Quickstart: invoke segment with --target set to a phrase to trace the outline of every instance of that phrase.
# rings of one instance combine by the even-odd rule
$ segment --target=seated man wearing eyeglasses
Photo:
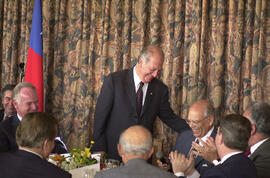
[[[189,125],[191,129],[185,131],[178,136],[174,149],[178,151],[179,153],[184,154],[187,158],[194,148],[192,146],[193,141],[202,145],[201,140],[205,142],[206,142],[207,138],[210,137],[215,138],[217,131],[217,130],[214,126],[214,110],[209,101],[205,100],[200,100],[192,104],[189,110],[188,117],[186,121]],[[200,173],[201,173],[205,170],[214,166],[213,164],[205,160],[201,157],[196,155],[193,155],[195,163],[195,169]],[[165,167],[167,166],[163,164],[163,166],[160,162],[158,163],[160,167]],[[185,173],[186,175],[189,173]]]

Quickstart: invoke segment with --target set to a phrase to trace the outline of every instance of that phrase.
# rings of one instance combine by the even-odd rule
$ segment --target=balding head
[[[142,50],[137,63],[136,68],[136,72],[140,79],[143,83],[147,83],[152,81],[152,79],[157,78],[162,68],[164,59],[164,55],[161,49],[155,46],[149,45],[151,46],[148,46]]]
[[[200,100],[196,102],[190,107],[187,121],[191,128],[195,137],[200,138],[206,135],[209,130],[213,127],[214,123],[214,111],[209,101],[205,100]]]
[[[127,129],[120,135],[118,149],[119,149],[119,153],[125,163],[125,157],[130,157],[134,158],[135,157],[148,158],[152,153],[152,136],[150,132],[145,128],[141,126],[132,126]]]

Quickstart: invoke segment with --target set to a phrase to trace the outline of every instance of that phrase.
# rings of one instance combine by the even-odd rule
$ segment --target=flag
[[[39,112],[43,111],[44,94],[43,81],[43,68],[42,49],[43,45],[42,34],[42,15],[41,0],[36,0],[35,3],[32,18],[32,23],[30,39],[30,43],[28,51],[27,63],[26,64],[25,77],[24,81],[30,83],[36,87],[39,101]]]

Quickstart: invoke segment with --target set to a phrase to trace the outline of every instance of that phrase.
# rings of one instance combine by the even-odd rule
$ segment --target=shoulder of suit
[[[193,134],[192,130],[190,129],[188,129],[186,130],[181,133],[180,133],[178,137],[194,137]]]
[[[130,72],[132,72],[133,68],[131,69],[127,69],[121,70],[114,72],[111,73],[107,76],[114,76],[125,75]]]

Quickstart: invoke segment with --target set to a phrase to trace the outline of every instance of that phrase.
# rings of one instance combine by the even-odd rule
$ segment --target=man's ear
[[[223,142],[223,135],[220,131],[220,128],[218,128],[217,133],[215,140],[216,140],[216,144],[221,145]]]
[[[141,65],[142,65],[143,61],[142,57],[140,57],[138,61],[138,64]]]
[[[41,150],[41,155],[42,155],[45,160],[51,152],[52,151],[51,148],[50,140],[48,139],[47,139],[43,142]]]
[[[119,155],[122,156],[123,152],[122,151],[121,145],[119,144],[117,144],[117,147]]]
[[[209,117],[209,122],[210,126],[213,126],[214,124],[214,116],[212,115],[210,116]]]
[[[154,151],[154,148],[152,146],[148,154],[148,158],[150,158],[152,155]]]
[[[255,135],[256,131],[256,127],[255,124],[251,124],[251,135]]]
[[[223,135],[224,134],[220,133],[221,141],[221,143],[224,143]]]

